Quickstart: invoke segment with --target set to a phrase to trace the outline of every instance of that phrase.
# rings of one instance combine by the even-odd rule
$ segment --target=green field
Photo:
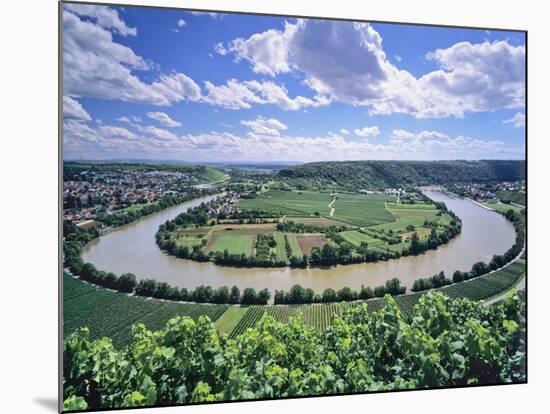
[[[331,197],[330,193],[323,193],[307,191],[289,191],[272,190],[259,194],[256,198],[250,199],[240,199],[236,207],[245,210],[257,210],[266,211],[280,216],[287,215],[292,215],[300,217],[314,216],[316,212],[323,216],[328,216],[330,212],[328,205],[331,201]]]
[[[249,309],[248,307],[234,306],[230,306],[215,322],[216,329],[222,333],[230,333],[234,330],[236,326],[246,313]]]
[[[300,248],[296,238],[296,235],[292,233],[287,233],[288,241],[291,248],[292,254],[293,255],[297,257],[301,257],[303,254]]]
[[[519,212],[524,209],[523,208],[518,206],[509,204],[501,203],[482,203],[486,206],[492,209],[502,213],[506,213],[507,211],[511,209],[515,212]]]
[[[253,199],[240,199],[236,207],[246,210],[257,210],[266,211],[280,216],[305,217],[315,217],[316,213],[323,217],[358,226],[367,226],[394,221],[395,217],[386,209],[385,202],[395,198],[383,195],[368,195],[341,193],[336,194],[337,199],[333,205],[334,215],[330,217],[330,210],[328,206],[332,199],[331,193],[326,193],[307,191],[289,191],[271,190],[261,194]]]
[[[385,242],[356,230],[347,231],[341,232],[338,234],[343,237],[347,241],[353,245],[357,247],[363,242],[368,243],[369,247],[372,247],[385,244]]]
[[[503,201],[507,201],[523,205],[523,207],[526,203],[526,195],[525,193],[521,193],[517,191],[499,190],[495,193],[499,199]]]
[[[386,208],[386,202],[395,198],[383,195],[340,194],[337,194],[337,199],[333,206],[335,210],[333,218],[353,225],[362,226],[368,226],[395,221],[395,217]]]
[[[212,247],[211,251],[216,252],[223,252],[226,250],[231,254],[242,254],[251,255],[253,248],[253,236],[243,235],[221,235],[216,238]]]
[[[196,320],[200,315],[207,315],[214,321],[218,319],[228,307],[228,305],[219,305],[170,302],[127,295],[91,285],[64,273],[63,278],[63,332],[64,338],[81,326],[86,326],[90,328],[93,340],[105,336],[110,336],[117,347],[127,344],[131,339],[131,325],[138,323],[144,323],[147,328],[154,330],[162,328],[168,320],[178,315],[189,316]]]
[[[370,227],[369,230],[383,231],[386,232],[392,231],[395,233],[401,233],[409,231],[405,228],[411,225],[417,228],[423,227],[423,225],[426,220],[431,221],[435,221],[440,218],[438,217],[408,216],[400,216],[396,221],[389,223],[382,224]]]
[[[277,256],[278,260],[286,261],[288,259],[287,255],[286,250],[285,238],[284,233],[279,232],[275,232],[274,234],[274,238],[277,244],[276,249]]]

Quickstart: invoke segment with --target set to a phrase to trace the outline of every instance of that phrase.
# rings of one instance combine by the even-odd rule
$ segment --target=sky
[[[480,159],[525,159],[525,36],[517,32],[231,14],[221,14],[168,9],[65,4],[63,14],[63,137],[64,159],[79,160],[141,159],[195,162],[297,162],[382,159],[409,160]]]

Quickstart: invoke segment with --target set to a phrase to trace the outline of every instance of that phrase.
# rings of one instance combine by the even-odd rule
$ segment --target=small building
[[[81,230],[87,231],[94,228],[98,226],[100,224],[95,220],[86,220],[76,223],[75,225]]]

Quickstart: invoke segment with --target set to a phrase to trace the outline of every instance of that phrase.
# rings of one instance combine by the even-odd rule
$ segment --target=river
[[[447,244],[418,256],[406,257],[385,262],[335,266],[327,269],[315,268],[302,269],[280,268],[267,269],[259,268],[235,268],[218,266],[210,262],[202,263],[177,258],[164,254],[156,244],[154,236],[160,224],[212,197],[202,198],[173,207],[111,231],[90,242],[84,249],[82,256],[85,261],[93,263],[98,269],[118,273],[133,272],[137,278],[151,278],[168,283],[173,286],[192,288],[202,284],[214,287],[238,285],[241,289],[251,287],[256,289],[287,290],[296,283],[320,293],[327,287],[337,289],[347,286],[357,290],[361,285],[375,287],[394,277],[398,277],[404,285],[410,288],[416,278],[430,276],[443,270],[450,278],[455,270],[470,270],[473,263],[480,261],[488,262],[494,254],[502,254],[514,244],[515,234],[514,226],[499,214],[479,206],[467,199],[450,196],[438,191],[426,190],[425,194],[435,201],[442,201],[462,219],[462,233]]]

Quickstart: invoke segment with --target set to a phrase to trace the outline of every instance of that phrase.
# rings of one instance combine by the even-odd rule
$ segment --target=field
[[[395,198],[383,195],[368,195],[341,193],[336,194],[336,200],[332,206],[335,210],[334,215],[330,217],[330,210],[328,206],[332,200],[331,193],[304,191],[290,191],[270,190],[257,196],[253,199],[240,199],[236,207],[245,210],[258,210],[270,212],[277,216],[288,216],[295,220],[299,218],[310,218],[321,221],[316,216],[317,214],[326,219],[331,219],[357,226],[367,226],[394,221],[395,217],[385,208],[386,201],[391,201]],[[330,225],[328,221],[322,220],[320,225]]]
[[[288,259],[286,251],[285,234],[280,232],[275,232],[274,234],[274,238],[277,244],[276,247],[276,252],[278,260],[282,260],[285,261]]]
[[[243,254],[250,255],[252,254],[253,246],[254,236],[250,235],[222,235],[218,236],[214,236],[213,243],[210,251],[217,252],[223,252],[226,250],[231,254]]]
[[[369,247],[379,246],[385,244],[384,242],[378,239],[356,230],[352,230],[348,231],[344,231],[339,233],[344,239],[353,245],[357,247],[363,242],[367,243]]]
[[[297,240],[295,234],[291,233],[287,233],[288,241],[291,248],[292,254],[293,255],[297,257],[299,257],[303,255],[302,250],[301,250]]]
[[[217,330],[223,333],[230,333],[234,330],[236,326],[246,313],[250,309],[246,307],[234,306],[230,306],[215,322],[215,326]]]
[[[289,191],[271,190],[260,194],[256,198],[250,199],[240,199],[237,205],[238,208],[245,210],[258,210],[270,212],[277,216],[292,215],[300,217],[314,216],[316,212],[323,216],[329,216],[330,210],[328,206],[331,200],[331,193],[323,193],[307,191]]]
[[[340,194],[338,194],[336,202],[332,206],[335,210],[333,218],[353,225],[362,226],[368,226],[395,221],[395,217],[386,209],[386,201],[395,199],[392,197],[381,195]]]
[[[498,190],[496,193],[498,198],[503,201],[508,201],[519,204],[524,205],[526,204],[526,195],[527,194],[516,191]]]
[[[313,247],[321,247],[328,243],[324,235],[298,235],[295,236],[299,246],[303,254],[310,254]]]
[[[519,212],[524,208],[515,205],[502,203],[482,203],[486,206],[492,209],[502,213],[506,213],[507,211],[511,209],[515,212]]]
[[[89,326],[93,340],[105,336],[110,336],[117,347],[127,344],[131,339],[131,325],[138,323],[144,323],[148,329],[157,330],[164,326],[168,320],[178,315],[191,317],[196,320],[200,315],[207,315],[215,322],[229,306],[227,305],[218,305],[186,303],[177,303],[131,296],[90,285],[67,274],[63,274],[63,335],[66,336],[81,326]]]

